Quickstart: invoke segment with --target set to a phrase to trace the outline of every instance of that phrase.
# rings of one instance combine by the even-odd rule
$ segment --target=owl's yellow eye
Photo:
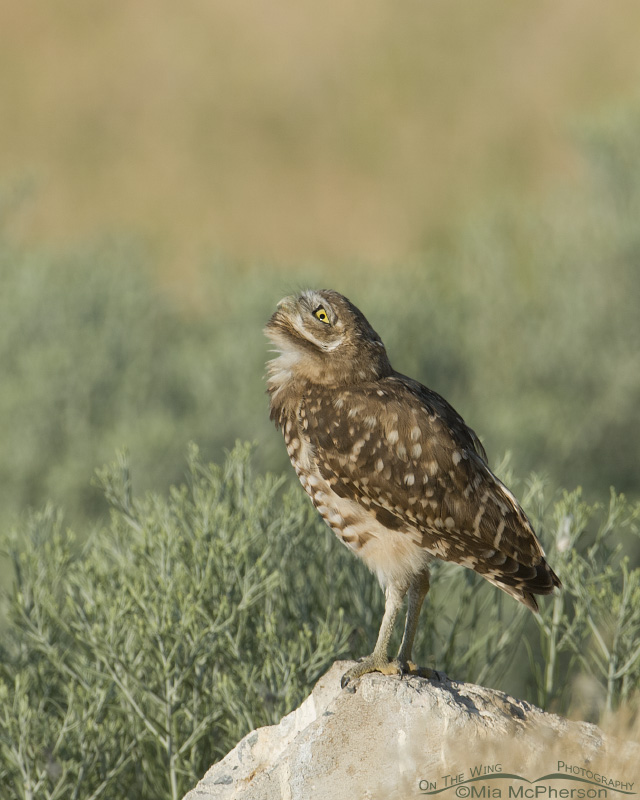
[[[320,306],[312,312],[315,317],[325,324],[329,324],[329,319],[324,307]]]

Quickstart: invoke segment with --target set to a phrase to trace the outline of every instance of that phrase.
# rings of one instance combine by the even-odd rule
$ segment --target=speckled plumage
[[[549,594],[561,583],[547,563],[529,521],[511,492],[495,477],[487,465],[486,454],[475,433],[440,395],[392,369],[382,342],[360,311],[336,291],[307,291],[282,300],[264,331],[280,353],[269,365],[268,390],[271,402],[271,417],[283,431],[288,454],[302,484],[318,510],[337,536],[376,573],[394,607],[389,613],[392,627],[399,600],[409,591],[411,622],[407,621],[400,661],[408,660],[422,600],[428,589],[428,564],[434,557],[469,567],[535,611],[537,606],[534,594]],[[412,587],[417,598],[411,612]],[[375,670],[382,662],[378,653]]]

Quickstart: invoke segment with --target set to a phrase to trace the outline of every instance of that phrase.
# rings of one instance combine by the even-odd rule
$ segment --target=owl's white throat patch
[[[271,391],[276,394],[293,380],[296,370],[296,366],[298,366],[302,357],[300,350],[290,343],[286,337],[274,335],[269,331],[269,337],[275,346],[275,352],[280,353],[276,357],[268,362],[268,369],[269,375],[268,384]]]

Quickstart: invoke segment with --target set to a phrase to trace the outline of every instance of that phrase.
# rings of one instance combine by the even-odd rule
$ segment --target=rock
[[[435,679],[367,674],[342,691],[339,678],[353,662],[336,662],[319,681],[301,706],[276,724],[249,733],[223,760],[215,764],[184,800],[354,800],[369,798],[407,798],[437,794],[439,800],[489,798],[552,800],[559,798],[625,798],[640,793],[640,745],[608,736],[592,724],[570,721],[495,690],[450,680],[445,676]]]

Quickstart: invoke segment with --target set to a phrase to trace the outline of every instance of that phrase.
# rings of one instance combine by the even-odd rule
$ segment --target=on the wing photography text
[[[464,771],[444,775],[434,780],[421,779],[419,783],[419,789],[423,795],[449,794],[453,792],[454,796],[463,800],[506,798],[510,800],[547,800],[603,800],[609,797],[618,797],[622,795],[636,796],[634,789],[635,782],[602,774],[596,769],[591,769],[559,760],[556,764],[556,771],[531,780],[513,772],[505,772],[502,764],[475,765]],[[505,780],[511,781],[508,786],[496,786],[494,781]],[[563,785],[570,781],[579,785],[569,786]]]

